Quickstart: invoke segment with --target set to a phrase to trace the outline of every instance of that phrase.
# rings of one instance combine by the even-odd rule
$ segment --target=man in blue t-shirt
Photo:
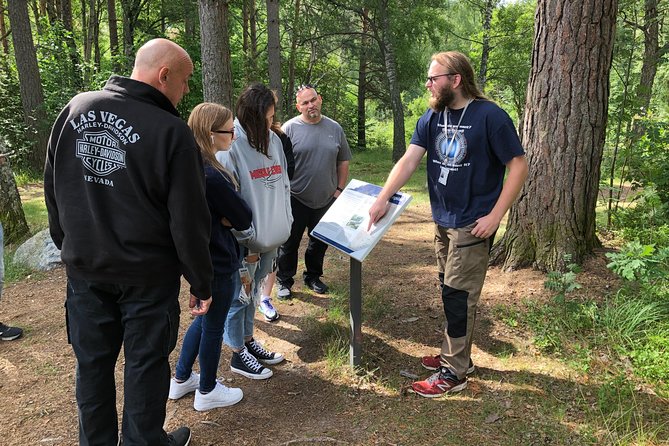
[[[451,50],[433,55],[425,86],[431,92],[430,107],[419,120],[406,153],[393,168],[383,189],[370,209],[370,226],[386,214],[388,199],[406,183],[427,152],[427,181],[435,229],[435,243],[446,323],[445,333],[440,355],[422,357],[422,366],[437,372],[426,380],[413,383],[412,390],[421,396],[434,397],[463,390],[467,385],[467,375],[475,370],[470,357],[473,332],[478,302],[487,270],[490,248],[501,220],[516,198],[527,176],[527,162],[515,128],[508,114],[482,94],[477,86],[471,64],[463,54]]]

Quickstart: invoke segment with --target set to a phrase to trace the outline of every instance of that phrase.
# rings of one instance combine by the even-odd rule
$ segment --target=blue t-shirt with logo
[[[427,179],[433,218],[438,225],[449,228],[457,228],[466,226],[490,212],[496,203],[502,188],[506,164],[516,157],[525,154],[512,121],[506,112],[491,101],[477,99],[469,104],[458,128],[458,124],[464,109],[439,112],[429,109],[418,121],[410,143],[424,148],[427,152]],[[440,175],[444,177],[443,171],[448,171],[444,185],[439,182]],[[445,116],[447,125],[444,132],[444,120]]]

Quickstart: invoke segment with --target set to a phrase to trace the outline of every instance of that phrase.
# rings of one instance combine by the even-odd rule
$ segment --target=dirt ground
[[[495,310],[500,304],[521,307],[523,299],[540,300],[549,297],[543,286],[544,276],[530,269],[505,273],[491,267],[484,287],[473,356],[478,371],[469,379],[469,387],[459,395],[437,400],[422,399],[405,391],[411,380],[400,375],[400,371],[425,377],[430,374],[419,366],[420,356],[439,352],[443,318],[432,245],[432,226],[427,206],[412,205],[363,264],[363,300],[376,301],[376,307],[363,307],[363,368],[366,372],[356,376],[328,363],[322,340],[330,327],[323,314],[331,298],[306,291],[298,281],[293,301],[276,303],[282,319],[272,325],[256,317],[256,337],[273,350],[283,352],[288,360],[274,368],[275,376],[265,381],[252,381],[229,372],[230,351],[224,347],[218,375],[230,386],[242,387],[245,399],[233,407],[200,413],[192,409],[193,395],[167,403],[167,431],[186,424],[193,429],[192,445],[327,444],[565,444],[582,444],[583,411],[568,408],[558,416],[551,413],[551,398],[558,403],[597,393],[586,378],[555,359],[538,355],[527,335],[496,320]],[[61,268],[6,286],[0,309],[0,321],[24,327],[26,335],[19,341],[0,343],[0,439],[14,445],[73,445],[77,443],[77,413],[74,392],[75,359],[67,342],[64,319],[65,271]],[[587,292],[599,293],[613,282],[602,255],[589,259],[579,279]],[[341,294],[348,289],[349,259],[330,247],[326,259],[325,281]],[[191,321],[186,309],[187,295],[182,291],[181,336]],[[119,412],[122,406],[122,357],[117,366]],[[180,341],[170,359],[174,365],[180,346]]]

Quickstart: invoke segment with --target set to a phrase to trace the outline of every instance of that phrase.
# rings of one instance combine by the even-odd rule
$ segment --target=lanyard
[[[459,131],[459,127],[467,110],[468,107],[473,100],[474,99],[469,99],[463,110],[458,122],[455,130],[453,134],[447,147],[446,154],[450,153],[450,152],[458,131]],[[444,115],[444,122],[443,131],[446,136],[447,133],[447,117],[449,112],[446,108]],[[446,164],[446,157],[442,163]]]

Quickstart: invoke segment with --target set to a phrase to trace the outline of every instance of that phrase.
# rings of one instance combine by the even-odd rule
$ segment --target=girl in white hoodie
[[[270,128],[273,121],[277,96],[263,84],[252,84],[244,90],[237,101],[236,110],[235,133],[237,138],[229,152],[218,152],[219,160],[233,172],[239,184],[239,192],[253,211],[253,230],[235,233],[243,249],[243,266],[240,272],[242,285],[238,298],[233,300],[226,323],[224,341],[233,351],[231,362],[231,371],[252,379],[266,379],[272,376],[273,372],[262,364],[273,365],[285,360],[282,354],[265,350],[253,337],[255,309],[260,297],[266,276],[272,271],[278,248],[289,236],[293,218],[290,203],[290,186],[287,170],[287,166],[280,139]]]

